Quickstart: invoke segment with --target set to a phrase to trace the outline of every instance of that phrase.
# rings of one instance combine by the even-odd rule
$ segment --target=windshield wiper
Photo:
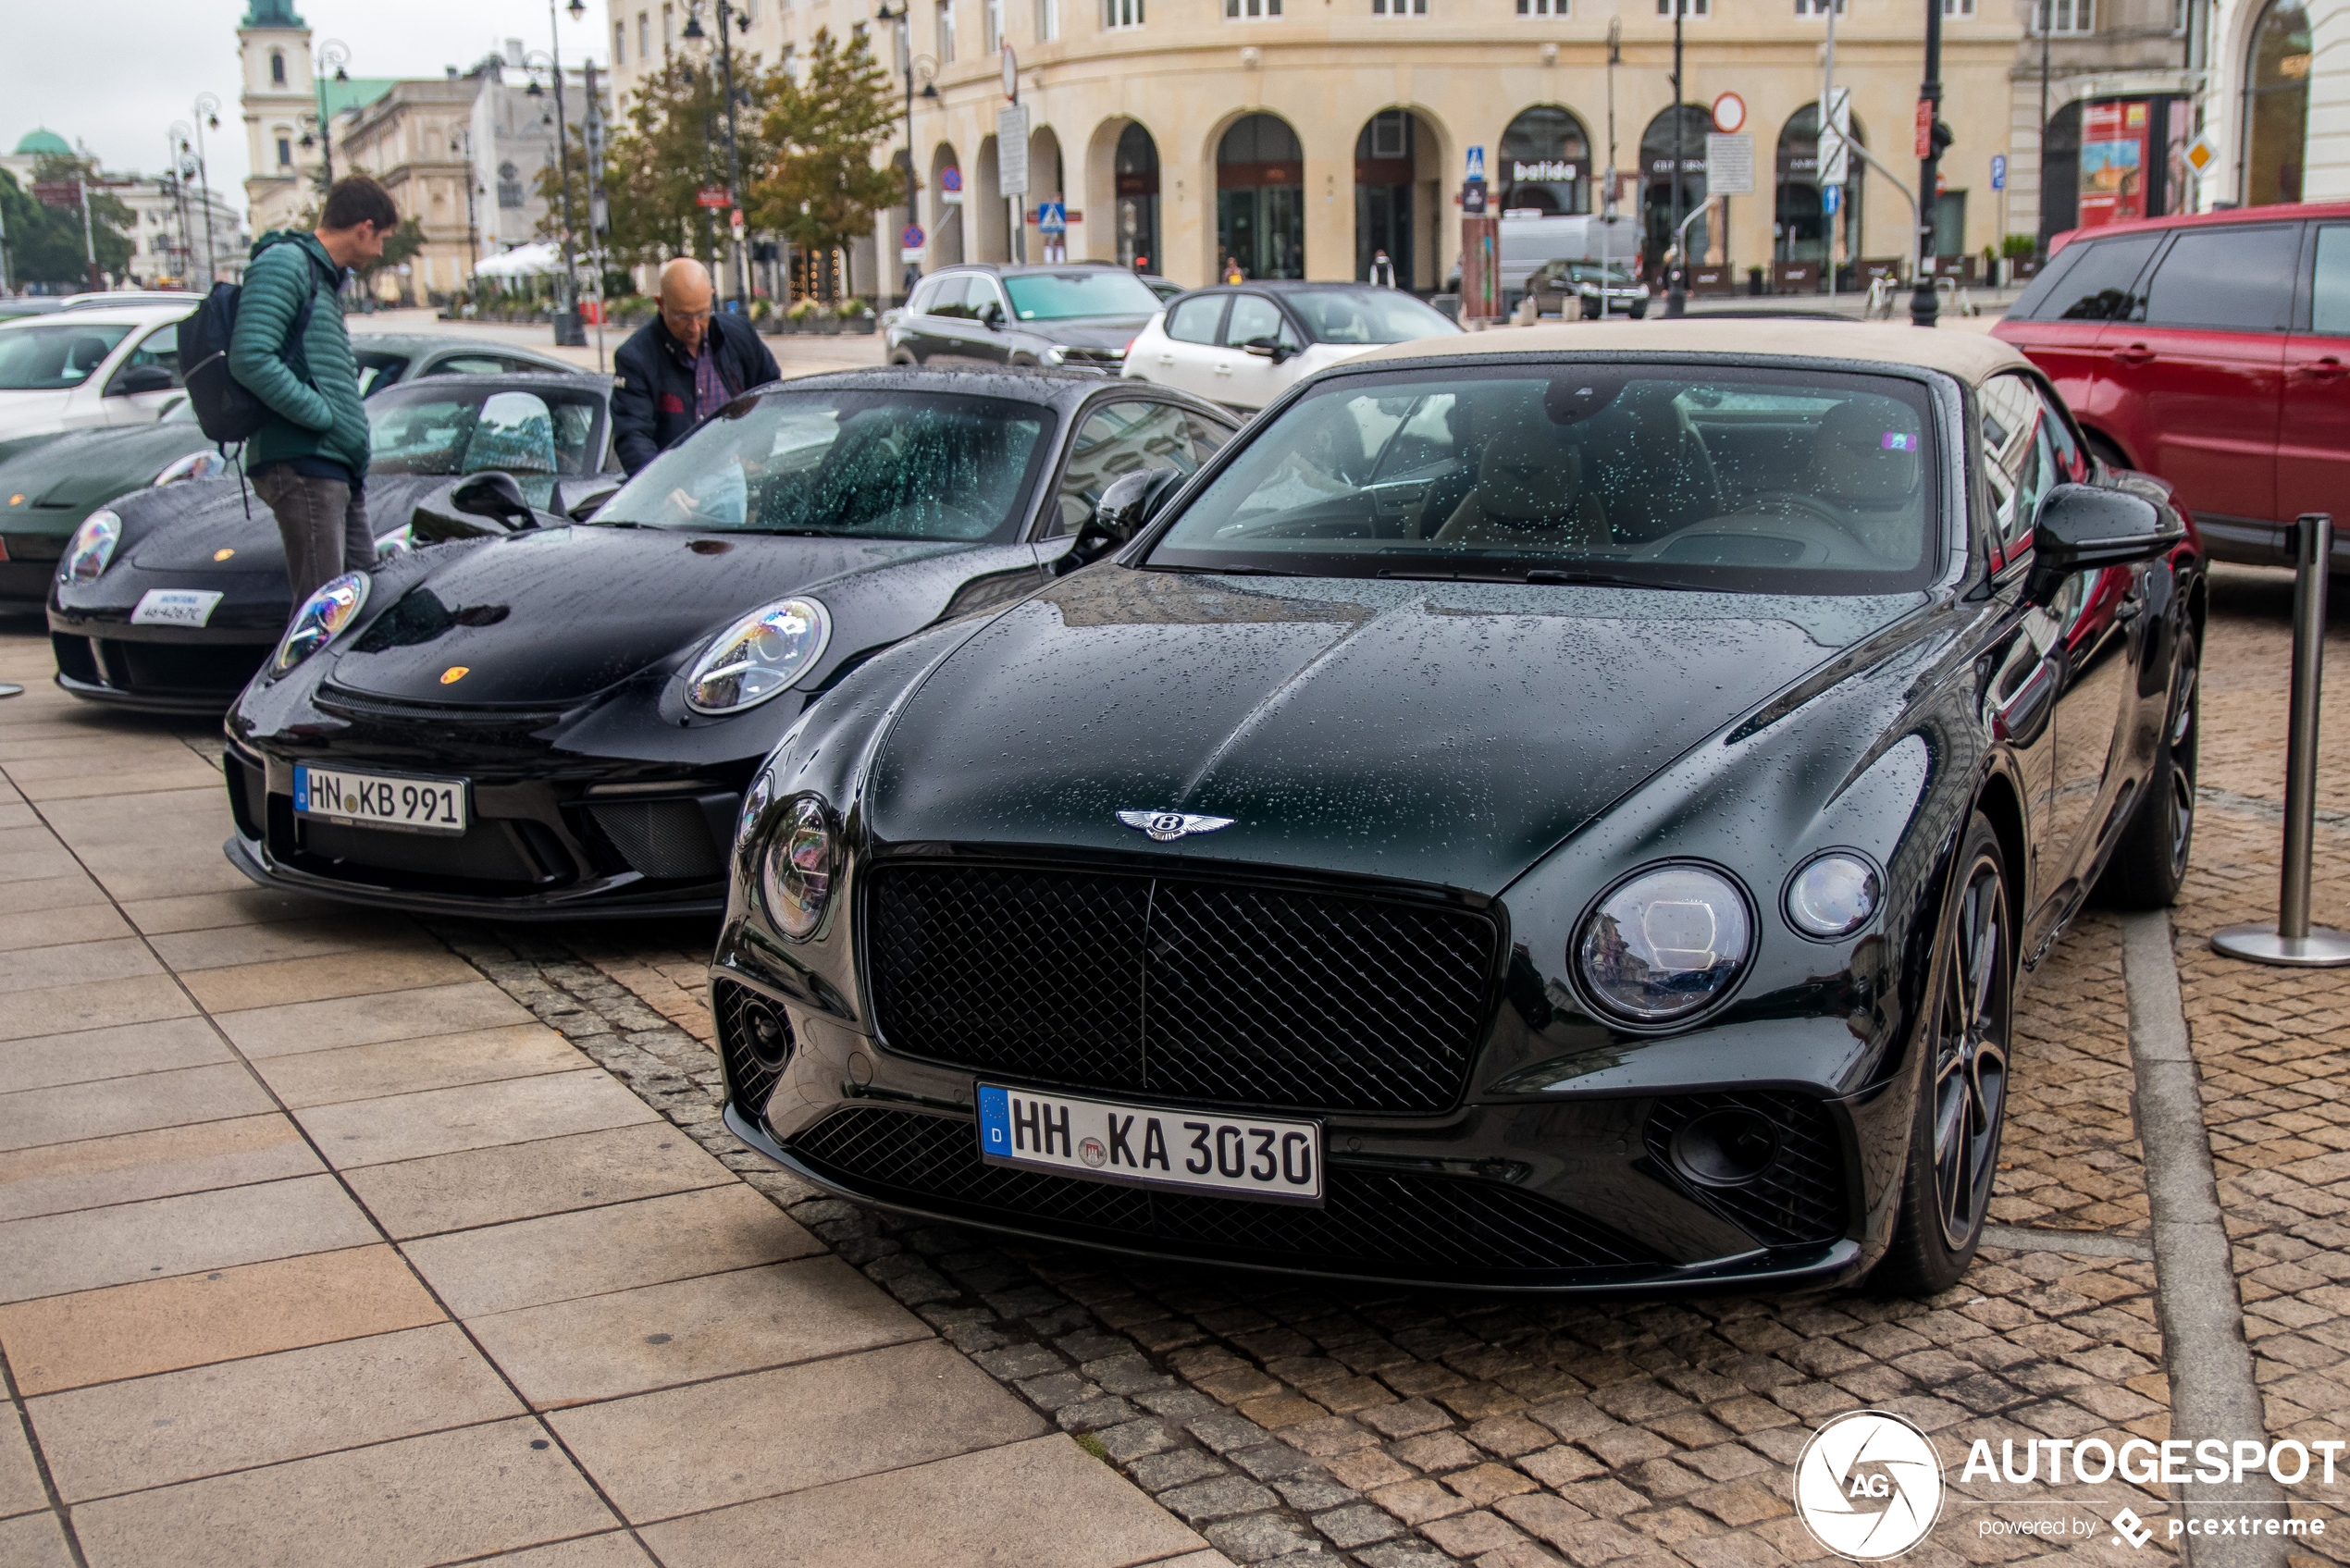
[[[1535,567],[1515,572],[1441,571],[1430,569],[1380,569],[1376,574],[1382,578],[1403,580],[1482,582],[1545,586],[1602,586],[1670,591],[1697,591],[1683,584],[1654,581],[1613,574],[1577,569]]]

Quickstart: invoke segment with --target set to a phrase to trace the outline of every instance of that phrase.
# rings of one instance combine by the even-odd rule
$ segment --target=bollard
[[[2310,925],[2311,874],[2323,651],[2333,528],[2330,513],[2307,513],[2296,520],[2294,537],[2296,576],[2279,918],[2275,924],[2247,924],[2220,929],[2212,938],[2213,948],[2225,956],[2265,964],[2295,967],[2350,967],[2350,933]]]

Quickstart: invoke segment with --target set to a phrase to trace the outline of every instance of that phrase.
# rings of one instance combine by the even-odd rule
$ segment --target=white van
[[[1546,264],[1558,261],[1588,261],[1636,274],[1641,241],[1639,225],[1634,217],[1621,214],[1610,218],[1600,215],[1557,216],[1519,209],[1503,214],[1499,226],[1500,288],[1504,309],[1512,307],[1527,290],[1529,278]],[[1447,286],[1452,292],[1459,291],[1457,265]]]

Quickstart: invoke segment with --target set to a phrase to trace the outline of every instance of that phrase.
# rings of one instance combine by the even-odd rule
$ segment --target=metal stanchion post
[[[2302,515],[2295,524],[2296,583],[2279,915],[2276,924],[2246,924],[2221,929],[2212,938],[2214,949],[2224,955],[2255,962],[2291,967],[2350,967],[2350,933],[2310,924],[2311,875],[2323,650],[2333,527],[2330,513]]]

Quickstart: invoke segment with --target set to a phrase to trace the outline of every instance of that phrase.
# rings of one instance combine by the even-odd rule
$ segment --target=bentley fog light
[[[1636,1024],[1660,1024],[1695,1013],[1726,993],[1743,968],[1751,951],[1751,923],[1742,893],[1723,874],[1697,866],[1669,866],[1634,874],[1608,892],[1588,920],[1577,944],[1578,969],[1595,1001],[1607,1012]]]
[[[830,636],[829,616],[822,605],[813,599],[794,599],[765,606],[728,626],[694,667],[688,678],[687,706],[697,712],[714,716],[742,711],[764,702],[786,689],[819,661]]]
[[[121,520],[113,510],[102,508],[87,516],[72,535],[60,563],[58,580],[62,583],[86,583],[95,580],[108,566],[120,538]]]
[[[814,796],[801,796],[786,803],[765,848],[761,866],[761,887],[767,913],[781,932],[796,940],[805,940],[818,928],[827,905],[835,869],[836,842],[824,804]]]
[[[285,673],[328,645],[356,617],[368,597],[370,579],[365,573],[350,573],[334,578],[318,588],[296,611],[270,665],[272,677]]]
[[[1875,914],[1880,896],[1880,882],[1874,868],[1857,856],[1831,852],[1816,858],[1801,867],[1788,882],[1785,910],[1791,925],[1803,935],[1824,940],[1840,938],[1857,931]]]

